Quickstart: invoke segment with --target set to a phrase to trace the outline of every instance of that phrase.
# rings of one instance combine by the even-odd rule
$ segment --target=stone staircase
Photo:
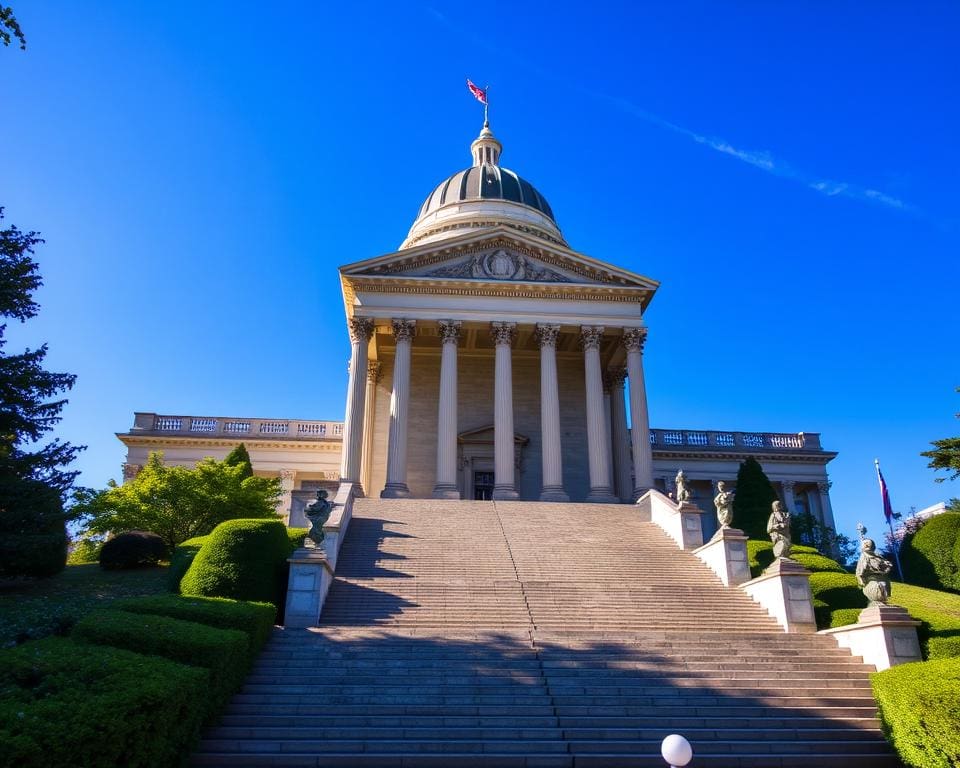
[[[866,668],[827,637],[783,634],[773,619],[741,591],[723,587],[711,571],[628,505],[358,500],[319,627],[314,630],[278,630],[218,725],[207,732],[192,760],[194,765],[273,766],[510,766],[586,768],[666,765],[659,755],[660,740],[669,733],[685,734],[696,750],[692,767],[901,766],[880,734]]]

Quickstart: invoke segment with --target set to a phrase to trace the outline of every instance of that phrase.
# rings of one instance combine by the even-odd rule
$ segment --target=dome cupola
[[[566,245],[548,202],[530,183],[511,170],[499,165],[502,147],[485,120],[481,133],[471,144],[473,165],[452,175],[436,186],[424,202],[401,248],[433,242],[462,234],[465,229],[503,225],[523,230],[552,242]]]

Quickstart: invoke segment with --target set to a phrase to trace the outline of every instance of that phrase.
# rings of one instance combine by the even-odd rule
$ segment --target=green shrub
[[[960,762],[960,659],[941,659],[941,660],[903,664],[873,675],[872,684],[884,731],[903,761],[914,768],[955,768]]]
[[[242,600],[269,602],[281,607],[286,586],[285,579],[287,559],[293,550],[285,525],[279,521],[248,519],[226,521],[217,526],[198,553],[181,581],[181,592],[185,595],[220,597]]]
[[[914,534],[905,538],[901,546],[900,557],[902,565],[910,583],[930,588],[960,591],[960,564],[957,547],[960,540],[960,513],[944,513],[931,518]]]
[[[107,570],[127,569],[154,566],[167,558],[168,550],[162,538],[156,534],[146,531],[128,531],[119,534],[107,540],[101,548],[99,560],[101,567]]]
[[[91,538],[82,538],[74,544],[72,550],[68,553],[67,565],[80,565],[95,564],[99,562],[100,551],[104,542]]]
[[[171,592],[179,592],[181,580],[191,565],[196,554],[207,540],[209,536],[199,536],[187,540],[176,547],[171,557],[168,572],[168,584]]]
[[[197,623],[173,618],[108,609],[99,609],[88,614],[75,625],[72,637],[83,641],[125,649],[140,653],[160,656],[189,665],[202,667],[210,670],[210,683],[206,699],[209,714],[216,714],[234,692],[239,688],[248,669],[250,643],[247,634],[237,630],[220,629]]]
[[[748,537],[760,540],[766,538],[766,525],[772,510],[772,504],[778,497],[760,464],[753,457],[749,457],[739,466],[736,482],[736,493],[734,497],[733,510],[734,526],[744,531]]]
[[[240,630],[248,635],[248,656],[250,663],[269,638],[274,625],[275,609],[272,604],[237,601],[223,598],[191,597],[171,595],[160,595],[147,597],[118,600],[111,603],[111,608],[134,613],[155,615],[184,620],[222,629]]]
[[[291,552],[296,549],[302,547],[307,533],[309,529],[305,528],[287,528],[287,534],[292,548]]]
[[[806,547],[795,547],[790,557],[812,572],[825,572],[848,573],[838,562],[815,551],[811,553],[799,551]]]
[[[19,576],[48,577],[58,574],[64,569],[67,558],[67,538],[65,530],[52,532],[24,534],[14,533],[0,533],[0,574]]]
[[[926,657],[931,660],[960,657],[960,635],[940,636],[935,635],[928,638],[926,646]]]
[[[750,539],[747,543],[748,564],[751,570],[751,575],[755,578],[761,574],[774,560],[772,542],[768,540]],[[795,545],[791,552],[791,557],[801,563],[801,557],[808,558],[815,556],[823,558],[815,548],[803,545]],[[829,561],[842,571],[844,570],[833,560]],[[811,568],[811,570],[828,570],[822,568]],[[811,559],[812,563],[817,562]]]
[[[0,768],[47,768],[51,766],[92,768],[177,766],[196,740],[204,714],[208,671],[163,659],[113,648],[76,643],[68,639],[51,638],[27,643],[15,649],[0,651]]]
[[[823,629],[855,622],[860,611],[867,606],[868,602],[861,589],[857,584],[856,577],[851,574],[826,571],[811,573],[810,582],[818,628]]]

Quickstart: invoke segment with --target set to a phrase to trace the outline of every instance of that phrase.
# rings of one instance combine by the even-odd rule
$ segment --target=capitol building
[[[335,421],[136,413],[131,430],[117,434],[127,449],[123,477],[134,477],[151,451],[162,451],[167,462],[190,466],[205,456],[222,458],[241,441],[248,448],[256,474],[280,478],[283,491],[280,512],[291,525],[305,525],[303,510],[318,490],[350,482],[367,497],[630,503],[651,487],[670,494],[674,476],[682,468],[694,497],[705,511],[704,535],[715,530],[711,502],[717,481],[734,482],[740,462],[750,455],[759,461],[788,508],[834,526],[826,467],[836,454],[823,449],[817,432],[778,433],[650,428],[644,373],[644,345],[656,343],[656,323],[648,327],[646,313],[661,283],[572,249],[564,237],[546,197],[527,180],[500,164],[502,145],[486,123],[471,145],[472,165],[445,178],[427,196],[397,251],[340,267],[339,275],[351,348],[344,419]]]

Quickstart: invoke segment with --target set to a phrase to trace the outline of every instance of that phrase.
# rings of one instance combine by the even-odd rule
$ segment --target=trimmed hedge
[[[135,530],[121,533],[107,540],[100,549],[99,561],[102,568],[109,570],[126,569],[153,566],[166,559],[168,552],[166,545],[160,536],[152,532]]]
[[[59,638],[48,638],[0,652],[0,768],[48,768],[52,766],[94,768],[176,766],[196,741],[206,706],[208,671],[156,657]]]
[[[811,574],[810,583],[818,629],[841,626],[855,622],[861,610],[867,606],[869,602],[858,585],[855,576],[851,574],[824,571]]]
[[[960,596],[935,590],[894,582],[891,602],[907,609],[913,618],[921,622],[921,626],[916,629],[925,658],[935,659],[960,656]]]
[[[127,649],[135,652],[160,656],[182,663],[205,668],[210,672],[209,689],[205,698],[208,715],[215,715],[242,683],[248,669],[250,641],[245,633],[237,630],[216,628],[205,625],[173,618],[108,609],[100,609],[87,614],[74,628],[72,637],[87,642]]]
[[[248,636],[248,659],[251,663],[269,638],[274,625],[275,607],[269,603],[242,602],[223,598],[191,597],[171,595],[160,595],[148,597],[117,600],[110,605],[111,609],[134,613],[161,616],[197,623],[221,629],[240,630]]]
[[[285,525],[277,520],[237,519],[224,522],[216,527],[194,558],[180,585],[183,595],[218,597],[272,603],[276,606],[282,606],[286,587],[287,559],[293,550]]]
[[[812,572],[817,573],[822,572],[849,573],[846,569],[836,561],[815,551],[811,553],[799,551],[794,547],[794,553],[790,556],[796,561]]]
[[[900,555],[902,565],[910,583],[930,588],[960,591],[960,513],[944,513],[931,518],[913,535],[906,538],[901,546]]]
[[[774,560],[772,541],[749,539],[747,543],[747,555],[752,577],[757,578]],[[799,562],[813,571],[826,570],[835,570],[846,572],[839,564],[821,555],[815,548],[803,545],[793,545],[791,552],[791,558]],[[821,560],[830,562],[836,568],[827,568]]]
[[[170,560],[168,571],[168,584],[171,592],[179,592],[181,580],[186,573],[203,544],[208,540],[209,536],[199,536],[184,541],[175,548]]]
[[[0,574],[16,576],[49,577],[59,573],[65,568],[67,557],[67,536],[65,530],[48,533],[14,534],[8,533],[0,534]]]
[[[307,533],[309,529],[305,528],[288,528],[287,533],[290,544],[292,548],[291,552],[298,548],[302,547]]]
[[[933,661],[903,664],[872,675],[872,684],[884,731],[904,762],[916,768],[956,768],[960,762],[960,659],[944,659]]]

